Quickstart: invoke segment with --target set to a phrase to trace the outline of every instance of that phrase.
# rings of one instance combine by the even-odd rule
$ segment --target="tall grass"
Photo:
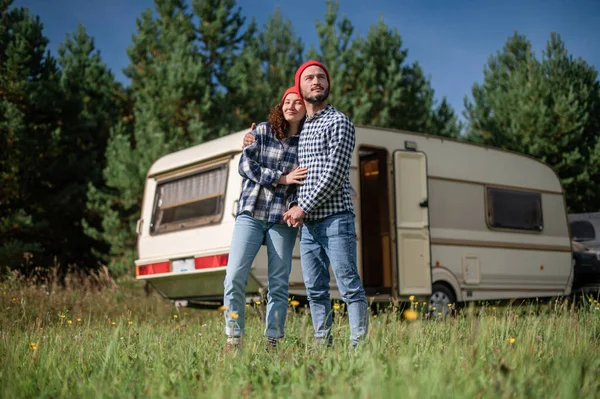
[[[247,334],[242,351],[231,353],[224,352],[224,323],[221,311],[175,308],[154,293],[147,296],[139,283],[125,280],[116,283],[100,275],[86,283],[85,278],[73,279],[64,287],[31,285],[14,277],[0,286],[0,395],[4,398],[142,397],[289,398],[323,397],[340,398],[520,398],[592,398],[600,396],[600,310],[593,298],[578,307],[566,300],[512,307],[475,306],[462,309],[454,318],[441,321],[418,318],[410,323],[392,308],[371,316],[368,340],[356,350],[350,350],[347,318],[342,308],[335,313],[333,349],[314,346],[310,316],[305,308],[290,306],[285,342],[274,352],[267,351],[261,322],[256,312],[247,312]]]

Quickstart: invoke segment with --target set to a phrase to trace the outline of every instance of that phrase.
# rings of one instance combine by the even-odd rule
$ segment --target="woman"
[[[296,239],[298,228],[288,226],[283,220],[283,215],[296,195],[296,184],[301,184],[306,175],[306,168],[298,168],[297,155],[299,136],[306,112],[304,104],[295,87],[288,88],[279,103],[272,109],[267,122],[263,122],[256,127],[255,134],[256,141],[252,145],[245,147],[239,165],[239,172],[243,177],[242,190],[239,200],[239,208],[234,228],[225,279],[224,299],[227,342],[227,347],[236,347],[241,344],[241,338],[244,333],[245,319],[245,290],[251,265],[264,241],[266,245],[268,257],[268,296],[265,333],[269,345],[276,346],[279,339],[283,338],[288,302],[288,290],[292,259],[292,254]]]

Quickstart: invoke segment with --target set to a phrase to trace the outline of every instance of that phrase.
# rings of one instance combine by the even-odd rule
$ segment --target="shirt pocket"
[[[328,155],[328,149],[329,137],[326,130],[323,129],[318,131],[311,135],[307,143],[307,151],[308,155],[317,156],[324,156]]]

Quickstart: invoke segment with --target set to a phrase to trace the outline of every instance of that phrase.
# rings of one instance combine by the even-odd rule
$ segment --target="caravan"
[[[358,268],[369,298],[375,301],[404,300],[413,295],[436,306],[468,301],[570,295],[573,275],[572,252],[564,195],[558,176],[550,167],[530,157],[497,149],[431,135],[370,127],[356,126],[356,144],[351,164],[350,177],[356,219]],[[238,167],[245,130],[161,157],[151,166],[146,179],[141,218],[138,222],[138,258],[135,263],[137,279],[146,280],[167,298],[189,304],[222,301],[223,283],[242,180]],[[267,284],[267,258],[264,246],[257,256],[251,270],[247,288],[248,295],[258,294]],[[295,248],[289,286],[290,296],[305,296],[298,241]],[[332,273],[331,297],[341,298]]]

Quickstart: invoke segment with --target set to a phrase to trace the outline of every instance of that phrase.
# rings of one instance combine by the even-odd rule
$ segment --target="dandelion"
[[[256,305],[260,305],[261,303],[261,301],[256,301],[255,303]]]
[[[508,340],[509,343],[512,344],[517,340],[513,337],[510,337]]]
[[[37,349],[37,344],[33,342],[30,342],[29,346],[32,351],[36,351]]]
[[[450,303],[446,306],[451,307],[454,305]]]
[[[298,302],[300,301],[294,300],[290,302],[291,305],[295,307],[299,306],[300,303]]]
[[[416,311],[411,309],[408,309],[404,311],[403,315],[405,319],[409,321],[413,321],[417,319],[418,315],[418,311],[417,313]]]
[[[333,309],[335,310],[339,310],[341,308],[339,304],[338,305],[337,303],[333,305]]]
[[[177,319],[178,317],[177,313],[176,315],[175,313],[173,316],[173,319]]]
[[[412,301],[416,298],[412,295],[410,297],[409,295],[409,300]]]
[[[116,323],[117,322],[113,321],[112,320],[111,325],[116,325]]]
[[[229,312],[228,314],[230,318],[231,317],[233,319],[238,319],[239,315],[238,314],[233,312]]]
[[[373,318],[376,319],[377,317],[377,315],[374,315]]]
[[[66,315],[65,314],[61,314],[60,317],[62,319],[66,318]]]
[[[78,317],[76,320],[77,322],[81,322],[82,319]]]
[[[71,325],[72,324],[72,320],[68,320],[67,323],[67,324]]]
[[[128,322],[128,325],[132,325],[133,323],[130,319]]]
[[[228,306],[224,305],[220,307],[219,306],[219,310],[223,311],[228,309]]]

